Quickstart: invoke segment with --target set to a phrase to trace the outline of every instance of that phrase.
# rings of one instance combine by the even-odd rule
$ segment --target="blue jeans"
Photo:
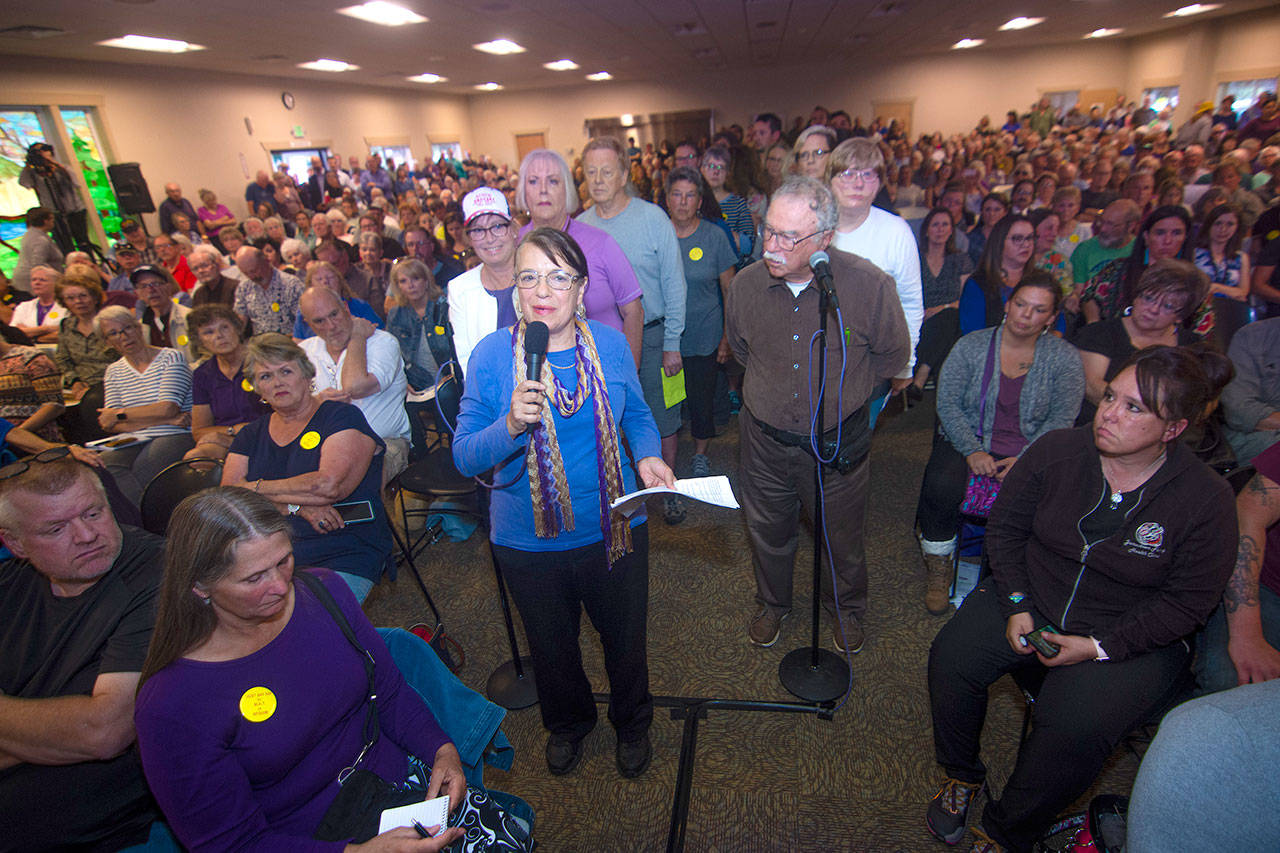
[[[473,787],[483,789],[483,768],[485,763],[503,770],[510,770],[515,751],[499,727],[507,712],[463,684],[443,663],[432,648],[418,636],[400,628],[377,628],[407,684],[419,694],[459,752],[468,784]],[[425,761],[430,761],[433,756],[419,756]],[[491,744],[494,751],[486,755],[486,750]]]
[[[1196,677],[1198,696],[1237,687],[1239,682],[1237,672],[1228,652],[1229,633],[1224,608],[1220,604],[1197,637],[1196,656],[1193,668]],[[1266,586],[1259,586],[1259,602],[1264,639],[1274,648],[1280,648],[1280,596]]]
[[[367,597],[374,585],[374,581],[361,576],[345,572],[336,572],[341,579],[348,585],[358,602],[362,604]]]
[[[1280,704],[1280,679],[1258,684],[1246,685],[1187,702],[1174,709],[1165,718],[1145,757],[1135,782],[1128,814],[1126,848],[1131,853],[1157,853],[1175,850],[1216,851],[1250,851],[1275,850],[1280,833],[1280,788],[1275,771],[1280,764],[1280,728],[1276,724],[1276,709]]]

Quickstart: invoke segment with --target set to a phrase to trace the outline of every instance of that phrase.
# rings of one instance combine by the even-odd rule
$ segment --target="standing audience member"
[[[194,444],[188,427],[191,405],[191,372],[187,359],[176,349],[154,347],[147,342],[142,324],[131,312],[119,306],[109,306],[100,311],[95,321],[98,331],[123,357],[108,366],[104,375],[104,407],[99,410],[99,426],[108,433],[130,434],[144,440],[103,452],[102,459],[125,493],[136,505],[146,484],[163,468],[181,458]]]
[[[245,349],[244,321],[225,305],[214,303],[193,309],[188,317],[188,324],[202,350],[211,356],[193,370],[192,381],[191,432],[195,445],[184,458],[224,459],[237,433],[247,424],[258,419],[269,411],[264,401],[255,393],[243,372]]]
[[[21,292],[31,292],[30,273],[35,268],[41,266],[57,269],[63,265],[64,254],[55,241],[49,236],[54,227],[56,216],[53,210],[45,207],[32,207],[25,214],[26,231],[22,234],[18,257],[11,279],[11,286]]]
[[[134,746],[134,697],[152,629],[162,541],[142,530],[117,526],[102,484],[89,467],[56,448],[0,470],[0,536],[14,556],[0,574],[0,728],[4,731],[4,771],[0,773],[0,822],[6,847],[31,850],[78,849],[120,850],[152,841],[151,850],[175,850],[173,839],[161,824]],[[71,791],[93,792],[91,796],[69,796]]]
[[[203,222],[189,200],[183,197],[180,185],[174,182],[164,184],[166,199],[160,203],[158,210],[159,230],[163,233],[170,233],[177,231],[184,233],[195,229],[197,223],[201,223],[200,234],[206,233],[203,228]],[[174,216],[179,213],[184,214],[187,218],[187,228],[179,228],[174,220]]]
[[[53,147],[46,142],[35,142],[28,147],[24,166],[17,177],[19,185],[35,192],[40,205],[61,217],[64,224],[62,229],[55,229],[57,243],[65,254],[79,248],[93,245],[89,237],[87,221],[88,213],[78,184],[70,170],[55,158]]]
[[[486,187],[476,189],[463,198],[464,220],[481,263],[458,276],[450,284],[447,294],[449,317],[459,368],[465,373],[472,352],[479,341],[496,329],[510,327],[516,323],[515,256],[518,239],[516,224],[511,219],[506,199],[501,193]],[[425,302],[415,314],[425,320]],[[416,321],[403,327],[406,334],[417,325]],[[406,338],[397,332],[404,350]],[[613,309],[614,319],[617,323],[617,310]],[[411,320],[407,314],[401,320]],[[425,291],[419,298],[427,298]]]
[[[792,582],[801,504],[813,515],[815,461],[810,452],[811,419],[807,404],[816,369],[809,370],[809,340],[818,327],[819,294],[808,261],[813,252],[827,248],[839,217],[834,197],[822,181],[797,176],[785,182],[773,196],[763,227],[764,261],[742,271],[731,286],[726,307],[727,338],[736,357],[744,367],[741,479],[744,514],[753,548],[757,606],[747,634],[754,644],[767,647],[776,642],[792,604]],[[833,280],[848,333],[827,336],[828,377],[843,377],[843,387],[825,394],[823,447],[841,437],[834,462],[823,470],[826,507],[839,507],[839,515],[825,511],[825,537],[833,556],[836,590],[824,603],[829,616],[839,615],[832,636],[838,649],[856,653],[863,645],[867,587],[863,534],[869,472],[870,419],[867,404],[875,387],[901,371],[909,357],[909,338],[892,279],[869,262],[836,250],[831,257]]]
[[[973,267],[968,255],[957,248],[954,239],[954,226],[949,212],[942,208],[933,208],[920,223],[920,266],[924,312],[916,354],[916,367],[912,383],[906,390],[910,399],[919,400],[931,374],[941,366],[959,334],[959,299],[963,282],[972,271]]]

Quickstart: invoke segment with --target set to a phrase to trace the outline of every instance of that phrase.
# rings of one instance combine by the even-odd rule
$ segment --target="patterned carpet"
[[[866,647],[853,659],[852,692],[831,721],[809,714],[711,710],[699,727],[685,850],[694,851],[943,851],[924,828],[923,812],[941,777],[933,755],[925,671],[929,644],[946,617],[930,617],[923,608],[924,571],[911,529],[918,489],[930,444],[934,416],[931,395],[905,414],[895,401],[877,429],[871,457],[874,489],[866,522],[870,593]],[[673,528],[651,514],[649,651],[651,688],[656,695],[793,701],[778,679],[778,664],[788,651],[808,644],[812,540],[802,537],[797,565],[795,609],[775,647],[760,650],[749,643],[745,631],[755,606],[749,548],[740,512],[690,504],[687,521]],[[659,707],[652,730],[654,763],[639,780],[623,780],[614,766],[614,738],[601,706],[601,722],[587,740],[584,760],[570,776],[552,777],[542,759],[545,736],[536,707],[508,713],[503,729],[518,751],[511,772],[487,771],[486,785],[521,795],[536,808],[539,850],[578,853],[666,850],[683,724]],[[479,533],[464,543],[440,542],[417,560],[450,632],[465,648],[464,682],[483,693],[490,671],[510,657],[487,548]],[[999,790],[1012,767],[1024,709],[1021,695],[1007,677],[994,686],[983,742],[994,788]],[[376,586],[365,607],[376,625],[406,625],[422,620],[427,609],[410,577]],[[712,473],[727,473],[737,490],[737,418],[711,444]],[[1121,748],[1094,789],[1127,794],[1138,760]],[[584,619],[582,646],[587,670],[597,691],[608,690],[597,639]],[[682,443],[677,475],[686,475],[691,445]],[[823,643],[829,646],[830,627],[822,625]]]

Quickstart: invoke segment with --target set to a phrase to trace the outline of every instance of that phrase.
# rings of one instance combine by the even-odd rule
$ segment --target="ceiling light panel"
[[[299,68],[329,72],[340,72],[358,70],[359,66],[348,63],[344,61],[323,58],[312,61],[298,64]]]
[[[1103,38],[1113,36],[1123,32],[1123,28],[1099,28],[1087,34],[1082,38],[1090,39]]]
[[[476,50],[494,55],[511,55],[525,52],[526,48],[508,39],[503,38],[471,45]]]
[[[476,85],[474,88],[483,91],[495,91],[502,90],[504,87],[498,83],[490,81],[485,83]]]
[[[394,27],[427,22],[427,18],[401,6],[382,0],[372,0],[360,5],[346,7],[336,10],[338,13],[371,23],[385,26]]]
[[[449,78],[431,73],[424,73],[415,76],[407,77],[409,81],[430,84],[444,82]]]
[[[998,28],[1001,31],[1020,30],[1029,28],[1044,22],[1045,18],[1041,17],[1031,17],[1019,16],[1009,20]]]
[[[985,39],[963,38],[952,45],[952,49],[968,49],[977,47],[984,43]]]
[[[137,50],[175,54],[206,49],[203,45],[192,44],[185,41],[131,34],[122,37],[98,42],[97,45]]]
[[[1221,4],[1206,4],[1197,3],[1185,6],[1165,14],[1164,17],[1182,17],[1195,15],[1215,10],[1221,8]]]
[[[605,81],[613,79],[612,75],[606,71],[601,71],[586,75],[586,79],[593,81]]]
[[[579,65],[575,62],[567,58],[552,62],[544,63],[543,67],[555,71],[567,71],[579,69]]]

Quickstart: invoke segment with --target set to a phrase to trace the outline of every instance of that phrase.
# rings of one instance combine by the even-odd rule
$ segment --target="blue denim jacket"
[[[397,306],[390,311],[387,318],[387,330],[397,338],[405,363],[406,377],[410,385],[415,389],[421,390],[434,385],[436,377],[426,368],[427,360],[421,357],[419,351],[422,329],[425,323],[431,354],[437,366],[456,361],[452,338],[452,328],[448,321],[448,306],[446,297],[442,296],[430,305],[424,317],[420,318],[412,308]]]

